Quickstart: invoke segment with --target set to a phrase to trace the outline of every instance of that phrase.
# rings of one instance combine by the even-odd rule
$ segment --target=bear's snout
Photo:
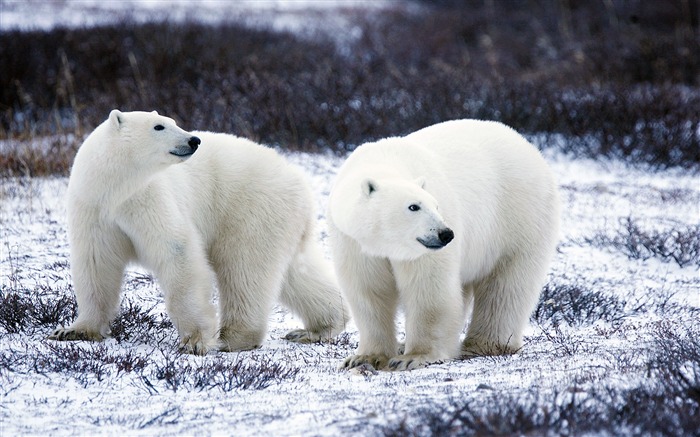
[[[176,147],[170,151],[170,154],[183,158],[187,158],[195,153],[201,143],[201,141],[197,136],[193,136],[188,139],[187,145],[181,145]]]
[[[451,229],[447,228],[443,229],[438,232],[438,237],[440,241],[443,245],[446,245],[454,239],[454,233]]]
[[[432,250],[436,250],[440,249],[444,247],[454,239],[454,233],[450,228],[445,228],[438,231],[437,236],[433,234],[427,237],[417,238],[417,241],[427,248]]]

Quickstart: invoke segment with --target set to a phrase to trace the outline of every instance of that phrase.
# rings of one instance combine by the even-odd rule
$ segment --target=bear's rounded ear
[[[159,115],[157,111],[155,111],[155,110],[151,112],[151,114],[158,115]]]
[[[419,176],[421,177],[416,178],[414,182],[422,189],[425,189],[426,182],[426,178],[423,176]]]
[[[371,179],[365,179],[362,184],[362,188],[365,195],[369,197],[377,190],[377,185],[375,181]]]
[[[123,123],[123,114],[120,110],[115,109],[110,112],[109,119],[112,125],[115,129],[119,129],[120,128],[122,123]]]

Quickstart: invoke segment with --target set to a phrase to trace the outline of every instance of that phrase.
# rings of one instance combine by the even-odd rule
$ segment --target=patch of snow
[[[234,1],[214,0],[189,1],[183,0],[89,0],[67,1],[25,0],[0,0],[0,31],[13,29],[30,30],[48,30],[59,26],[72,27],[89,27],[112,23],[127,19],[137,22],[154,21],[197,22],[214,24],[232,22],[241,22],[283,30],[303,33],[311,29],[324,29],[330,31],[333,26],[340,26],[340,31],[355,32],[352,26],[346,28],[341,12],[356,10],[370,11],[398,7],[411,8],[410,4],[399,6],[396,1],[386,0],[238,0]]]

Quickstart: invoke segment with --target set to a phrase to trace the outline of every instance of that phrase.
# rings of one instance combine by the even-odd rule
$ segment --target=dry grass
[[[625,217],[621,222],[617,230],[612,235],[608,232],[602,230],[592,237],[585,239],[586,243],[596,247],[609,247],[622,252],[631,259],[646,260],[652,258],[657,258],[665,262],[675,262],[679,267],[692,266],[700,266],[700,226],[696,225],[684,226],[675,226],[661,231],[644,229],[632,217]]]
[[[558,147],[569,153],[588,157],[609,156],[660,167],[675,166],[698,168],[700,161],[700,59],[692,54],[700,52],[696,4],[682,0],[666,2],[607,2],[607,8],[595,2],[478,2],[465,7],[461,2],[441,1],[417,16],[399,8],[378,13],[344,11],[362,30],[362,37],[339,48],[322,36],[313,41],[290,34],[251,29],[235,24],[212,26],[194,23],[123,23],[91,29],[62,29],[34,32],[7,31],[0,34],[0,102],[0,136],[11,143],[0,154],[3,174],[66,174],[79,141],[115,107],[125,110],[154,109],[177,118],[185,128],[232,132],[266,143],[295,149],[344,151],[371,139],[406,133],[433,123],[454,118],[498,119],[525,133],[564,135],[567,141],[543,142],[542,147]]]

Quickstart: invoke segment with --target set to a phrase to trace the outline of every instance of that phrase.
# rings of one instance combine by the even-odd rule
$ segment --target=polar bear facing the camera
[[[110,323],[119,311],[121,283],[126,265],[133,260],[153,271],[163,291],[166,308],[179,334],[182,350],[199,355],[216,348],[228,351],[253,349],[262,345],[271,308],[278,298],[303,320],[305,328],[288,333],[288,340],[307,342],[333,336],[343,330],[347,315],[331,266],[324,260],[314,234],[314,200],[304,175],[273,150],[231,135],[202,132],[187,133],[172,120],[152,112],[114,112],[85,139],[76,156],[68,185],[68,227],[72,277],[78,305],[78,317],[70,327],[57,329],[49,338],[60,340],[100,340],[110,333]],[[219,291],[219,323],[211,298],[216,283]]]
[[[468,356],[512,353],[521,348],[523,331],[536,304],[558,239],[559,211],[557,187],[549,168],[537,149],[511,128],[496,122],[473,120],[457,120],[438,124],[400,138],[390,138],[359,146],[341,167],[330,195],[328,218],[335,269],[360,334],[359,349],[345,361],[345,368],[368,363],[376,367],[399,370],[410,369],[463,354]],[[395,317],[401,307],[405,316],[405,350],[400,354],[395,329]],[[460,335],[471,306],[471,316],[466,337],[460,347]]]

